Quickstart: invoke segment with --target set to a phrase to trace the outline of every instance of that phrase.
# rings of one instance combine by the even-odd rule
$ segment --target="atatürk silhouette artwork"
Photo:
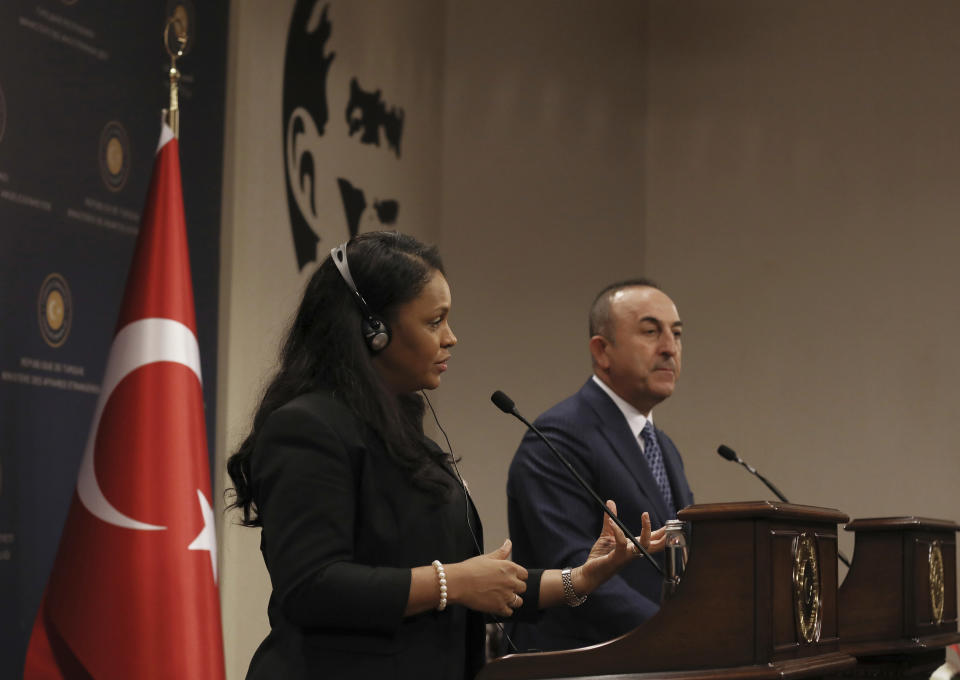
[[[381,98],[381,91],[367,92],[361,88],[356,78],[350,81],[350,97],[346,113],[350,135],[362,130],[361,143],[380,146],[380,129],[383,129],[390,149],[399,157],[403,123],[403,109],[394,108],[388,110]]]
[[[337,53],[327,50],[333,28],[330,19],[330,4],[317,0],[297,0],[290,23],[285,56],[283,94],[283,130],[287,201],[296,256],[299,270],[317,259],[317,244],[322,239],[316,228],[318,221],[318,194],[325,195],[327,182],[336,183],[350,237],[356,235],[368,206],[373,208],[364,219],[387,225],[395,225],[399,212],[399,202],[394,199],[368,199],[356,178],[337,177],[336,169],[319,172],[337,161],[324,157],[322,139],[329,136],[328,76]],[[404,116],[403,109],[384,102],[380,88],[368,92],[355,76],[350,81],[346,110],[347,135],[365,145],[380,147],[382,138],[386,140],[385,150],[400,158]]]

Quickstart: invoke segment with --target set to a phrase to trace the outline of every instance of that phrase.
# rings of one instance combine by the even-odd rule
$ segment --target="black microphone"
[[[491,396],[491,401],[503,412],[522,418],[517,410],[514,402],[503,392],[497,389]]]
[[[594,498],[601,508],[613,521],[638,550],[654,567],[665,579],[666,575],[660,565],[640,543],[633,534],[616,515],[612,513],[597,493],[593,490],[576,470],[566,459],[550,442],[543,433],[519,413],[513,401],[503,392],[498,390],[491,395],[491,401],[502,411],[514,416],[522,422],[539,437],[571,473],[583,488]]]
[[[739,463],[746,468],[749,472],[757,477],[782,501],[787,503],[791,502],[776,488],[776,486],[762,475],[753,467],[739,457],[733,449],[725,445],[720,445],[717,450],[718,454],[727,460]]]
[[[717,449],[717,453],[722,457],[730,461],[739,463],[759,479],[782,501],[786,503],[790,502],[777,488],[776,486],[762,475],[752,466],[740,458],[734,450],[725,445],[721,444]],[[838,558],[849,568],[851,565],[847,557],[838,549]]]

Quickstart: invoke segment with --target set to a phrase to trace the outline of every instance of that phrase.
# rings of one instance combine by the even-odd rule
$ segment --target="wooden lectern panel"
[[[507,655],[488,664],[477,678],[484,680],[517,680],[580,677],[693,680],[801,678],[834,676],[855,665],[855,659],[839,650],[837,602],[837,523],[847,521],[847,516],[835,510],[771,502],[694,505],[680,512],[679,518],[692,524],[688,568],[673,596],[663,603],[659,612],[638,628],[614,640],[577,650]]]
[[[956,522],[914,517],[857,519],[845,528],[856,533],[854,560],[839,593],[840,629],[844,650],[858,657],[860,664],[879,663],[877,659],[884,658],[904,669],[913,665],[908,656],[934,652],[932,659],[945,657],[944,647],[960,641],[958,629],[956,571],[956,533],[960,528]]]

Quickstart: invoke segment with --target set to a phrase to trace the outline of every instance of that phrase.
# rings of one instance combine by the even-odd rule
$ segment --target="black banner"
[[[86,0],[0,2],[0,603],[0,675],[19,678],[29,635],[56,550],[88,433],[116,321],[160,130],[160,110],[167,105],[169,60],[162,38],[166,18],[176,14],[190,39],[181,62],[181,156],[184,197],[192,267],[210,454],[214,451],[220,220],[228,1],[155,0],[129,3]],[[90,555],[91,560],[110,560],[110,555]]]

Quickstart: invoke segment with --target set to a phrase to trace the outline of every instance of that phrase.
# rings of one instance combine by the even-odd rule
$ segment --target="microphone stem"
[[[782,501],[789,504],[789,501],[779,490],[776,486],[761,474],[757,471],[756,475],[760,480],[764,482],[767,487]]]
[[[738,459],[741,464],[758,478],[783,502],[788,503],[790,502],[779,490],[776,486],[748,464],[742,460]],[[838,546],[837,552],[838,558],[849,568],[852,566],[850,560],[840,551]]]

